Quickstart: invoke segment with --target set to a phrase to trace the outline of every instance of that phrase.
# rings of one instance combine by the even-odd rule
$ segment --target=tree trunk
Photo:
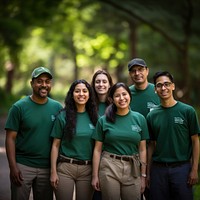
[[[137,25],[135,21],[133,20],[129,21],[128,20],[130,33],[129,35],[130,47],[130,60],[135,57],[137,57],[136,45],[137,43]]]
[[[6,72],[7,70],[6,75],[6,80],[5,91],[8,92],[6,93],[10,95],[12,92],[13,85],[14,75],[15,70],[14,69],[14,64],[11,62],[7,62],[6,65]]]
[[[14,77],[16,69],[17,67],[18,69],[19,63],[18,54],[13,50],[14,51],[11,50],[9,54],[10,54],[10,61],[7,61],[6,65],[5,63],[6,72],[7,70],[6,77],[6,81],[5,90],[7,93],[8,94],[12,94],[12,92],[14,81]]]
[[[129,28],[130,32],[129,36],[130,50],[130,60],[132,60],[132,59],[137,57],[137,49],[136,51],[137,47],[136,49],[137,39],[137,28],[138,26],[134,20],[129,21],[131,20],[128,21],[129,25]],[[133,84],[131,79],[130,78],[126,81],[128,85],[132,85]],[[128,69],[126,68],[127,69],[127,73],[128,73]]]

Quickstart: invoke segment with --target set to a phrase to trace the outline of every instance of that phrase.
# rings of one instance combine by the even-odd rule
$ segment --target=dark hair
[[[156,85],[156,80],[161,76],[165,76],[169,78],[172,83],[174,83],[174,79],[172,75],[167,71],[158,71],[160,72],[156,72],[153,77],[154,85]]]
[[[83,83],[87,88],[89,92],[89,98],[87,102],[86,103],[86,111],[88,112],[89,116],[90,119],[93,125],[95,126],[98,119],[97,107],[94,96],[92,88],[88,82],[82,79],[81,80],[77,80],[72,83],[66,96],[64,104],[65,104],[65,106],[63,110],[65,110],[66,114],[66,125],[64,131],[64,138],[71,140],[76,133],[76,126],[77,112],[77,108],[73,97],[73,93],[75,89],[76,85]]]
[[[95,85],[96,77],[100,74],[104,74],[108,79],[110,86],[109,91],[108,89],[108,94],[109,92],[110,89],[113,85],[113,83],[111,75],[105,70],[97,70],[94,74],[92,78],[91,85],[93,89],[97,105],[98,104],[99,104],[98,94],[97,93],[95,89]],[[108,95],[107,93],[106,104],[109,105],[110,103],[108,97]]]
[[[126,84],[122,82],[119,82],[115,84],[111,87],[108,98],[110,98],[112,101],[112,102],[107,108],[105,112],[105,114],[107,121],[109,121],[113,123],[115,122],[117,108],[115,104],[113,103],[113,97],[115,92],[118,88],[122,87],[128,92],[131,99],[132,99],[131,92],[129,88]]]

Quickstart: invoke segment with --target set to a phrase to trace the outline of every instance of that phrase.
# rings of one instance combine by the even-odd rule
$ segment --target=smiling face
[[[84,83],[80,83],[78,84],[77,84],[73,92],[73,96],[75,103],[77,107],[81,105],[85,105],[87,102],[89,98],[89,91],[85,84]]]
[[[49,93],[51,90],[51,79],[48,74],[44,73],[45,74],[42,74],[38,77],[33,79],[31,82],[31,86],[33,90],[33,94],[32,95],[34,99],[41,100],[46,99],[49,94]]]
[[[171,98],[172,97],[173,99],[173,91],[175,90],[175,86],[174,83],[172,83],[169,77],[165,76],[161,76],[156,79],[155,90],[160,98],[162,99],[160,100],[166,100]]]
[[[124,111],[128,111],[129,109],[130,100],[131,100],[130,96],[127,90],[123,87],[119,87],[114,93],[113,98],[113,103],[116,105],[118,112],[124,110]]]
[[[105,74],[100,74],[96,76],[95,83],[95,90],[98,95],[106,95],[110,87],[110,84],[108,78]]]

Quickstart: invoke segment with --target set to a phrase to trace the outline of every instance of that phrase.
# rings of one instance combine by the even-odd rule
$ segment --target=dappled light
[[[36,67],[43,66],[49,68],[53,75],[51,97],[59,101],[63,104],[68,89],[72,82],[77,79],[85,79],[90,83],[94,72],[98,69],[105,69],[111,74],[114,81],[119,81],[128,84],[133,84],[130,80],[127,65],[130,60],[135,57],[139,57],[144,58],[149,69],[149,82],[152,82],[153,75],[158,71],[163,70],[171,72],[174,76],[176,88],[175,93],[177,100],[183,101],[191,105],[197,110],[197,114],[200,120],[200,110],[199,106],[200,94],[199,86],[200,82],[199,76],[200,72],[199,64],[200,60],[199,56],[200,42],[199,38],[200,32],[200,5],[199,1],[175,0],[162,1],[152,0],[147,1],[141,0],[128,0],[124,1],[108,0],[62,0],[24,1],[16,0],[14,1],[2,1],[0,8],[0,16],[2,20],[0,22],[0,94],[1,98],[0,109],[0,116],[7,115],[9,108],[16,100],[31,94],[30,82],[32,70]],[[5,154],[5,148],[0,146],[0,154]],[[198,184],[195,192],[199,194],[200,189]]]

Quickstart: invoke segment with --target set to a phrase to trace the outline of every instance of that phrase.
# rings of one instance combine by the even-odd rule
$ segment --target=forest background
[[[199,106],[200,96],[200,58],[199,54],[200,46],[200,4],[198,0],[125,0],[121,1],[113,0],[37,0],[39,1],[31,0],[25,1],[17,0],[1,0],[0,9],[0,93],[1,100],[0,105],[0,115],[5,115],[13,102],[22,97],[31,93],[30,80],[32,71],[35,67],[42,66],[50,68],[54,76],[53,86],[51,94],[53,98],[63,103],[66,94],[71,83],[76,79],[85,79],[91,83],[92,74],[98,69],[105,69],[110,72],[115,82],[120,81],[131,84],[128,73],[127,64],[132,58],[137,57],[143,58],[147,63],[150,70],[149,81],[152,82],[152,77],[155,72],[161,70],[167,70],[174,75],[176,86],[175,94],[176,98],[195,107],[195,108],[200,119],[200,110]],[[200,199],[200,185],[195,186],[195,198]]]

